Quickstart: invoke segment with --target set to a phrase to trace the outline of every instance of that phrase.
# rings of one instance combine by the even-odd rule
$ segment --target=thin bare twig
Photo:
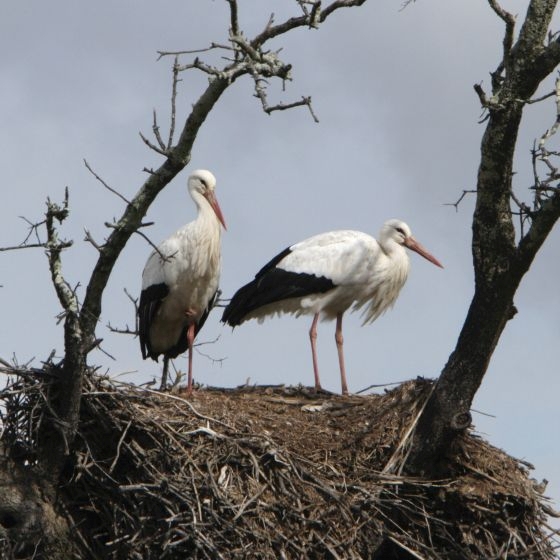
[[[280,111],[302,106],[307,106],[314,121],[318,123],[319,121],[313,110],[311,102],[311,97],[304,97],[299,101],[286,104],[280,103],[271,106],[268,103],[266,88],[267,83],[265,79],[259,76],[257,72],[253,72],[252,75],[255,86],[255,96],[260,100],[264,112],[269,115],[275,111]]]
[[[132,329],[127,325],[123,328],[111,326],[113,325],[109,322],[107,324],[107,329],[111,332],[117,334],[122,334],[136,336],[138,335],[138,329],[136,328]]]
[[[464,188],[461,195],[457,201],[453,203],[444,203],[444,206],[454,206],[457,212],[460,204],[465,197],[469,194],[476,194],[477,190],[465,190]]]
[[[493,10],[505,23],[505,32],[503,42],[503,65],[506,70],[509,66],[510,55],[514,40],[515,16],[501,7],[497,0],[488,0],[489,4]],[[497,70],[495,74],[502,73]]]
[[[92,236],[89,230],[85,229],[85,236],[84,241],[88,242],[91,244],[99,251],[101,250],[102,246],[97,243]]]
[[[560,179],[560,170],[556,162],[560,156],[560,152],[552,150],[548,150],[547,145],[549,141],[558,131],[560,127],[560,78],[557,78],[554,92],[556,108],[554,124],[542,134],[538,141],[535,141],[531,152],[532,156],[533,184],[530,188],[533,192],[533,206],[531,210],[526,204],[520,204],[518,200],[514,199],[514,201],[520,209],[520,215],[531,218],[532,214],[542,208],[543,202],[558,194],[558,182]],[[542,179],[539,172],[539,164],[544,165],[547,173]],[[535,101],[535,102],[551,96],[551,93]]]
[[[29,226],[27,235],[21,243],[17,245],[4,247],[0,247],[0,252],[5,251],[12,251],[21,249],[32,248],[46,248],[46,242],[42,241],[39,234],[39,228],[46,224],[46,220],[34,223],[28,219],[23,216],[19,217],[26,222]],[[27,243],[32,235],[35,235],[36,243]]]
[[[230,36],[237,36],[240,34],[238,14],[237,0],[225,0],[229,3],[230,9]]]
[[[556,95],[556,91],[554,90],[537,98],[526,100],[519,100],[527,104],[533,104],[541,102],[547,99]]]
[[[159,146],[163,153],[166,154],[167,152],[167,148],[162,139],[159,131],[159,127],[157,123],[157,118],[156,111],[154,108],[153,113],[153,121],[152,128],[154,135],[155,136]]]
[[[127,204],[130,204],[130,201],[123,195],[113,188],[108,185],[91,167],[88,162],[84,158],[84,163],[89,172],[108,190],[117,196]]]
[[[65,190],[65,197],[61,205],[53,202],[47,198],[46,226],[47,230],[47,240],[46,245],[49,264],[51,272],[51,278],[60,302],[63,308],[65,313],[77,314],[79,310],[79,306],[75,292],[69,285],[64,278],[62,274],[61,252],[72,245],[72,241],[60,241],[54,224],[55,220],[61,223],[69,216],[69,192],[67,187]]]
[[[26,245],[29,239],[34,233],[37,243],[38,244],[42,243],[39,233],[39,228],[43,226],[47,222],[44,220],[34,223],[29,220],[23,216],[19,217],[24,220],[29,226],[29,230],[27,236],[21,244]]]
[[[165,149],[162,149],[150,142],[142,133],[143,132],[139,132],[139,134],[144,143],[150,148],[161,155],[165,156],[169,155]]]
[[[160,258],[163,262],[168,262],[175,258],[176,252],[170,255],[166,255],[162,253],[158,246],[153,243],[146,235],[137,229],[134,233],[142,237],[154,250],[158,254]],[[113,224],[104,224],[108,227],[115,227]]]
[[[176,106],[177,90],[178,82],[180,81],[178,77],[179,73],[179,69],[178,56],[175,56],[173,67],[172,72],[173,70],[172,92],[171,99],[171,105],[170,126],[167,147],[167,151],[171,150],[174,135],[175,131],[176,115]]]
[[[158,56],[158,60],[164,57],[169,56],[173,56],[175,57],[183,55],[196,54],[207,52],[218,49],[228,50],[230,51],[235,50],[230,46],[212,42],[209,47],[191,50],[169,51],[157,51]]]
[[[0,247],[0,252],[4,252],[18,250],[22,249],[37,248],[45,248],[47,244],[43,243],[35,243],[33,244],[29,244],[12,246],[4,247]]]
[[[119,328],[113,327],[109,322],[106,327],[112,332],[119,334],[124,334],[138,336],[138,298],[134,297],[126,288],[122,289],[128,298],[132,303],[134,307],[134,316],[136,319],[136,324],[134,329],[132,329],[126,324],[125,328]]]

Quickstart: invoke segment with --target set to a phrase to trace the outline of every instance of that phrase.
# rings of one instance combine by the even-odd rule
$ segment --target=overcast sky
[[[293,80],[284,91],[271,83],[270,100],[289,102],[311,94],[319,125],[302,109],[265,116],[253,95],[251,80],[241,79],[223,96],[200,131],[189,168],[171,183],[151,207],[148,218],[156,223],[147,233],[156,243],[196,216],[185,188],[189,170],[208,167],[218,179],[217,194],[229,228],[223,238],[222,291],[228,298],[279,250],[314,233],[343,228],[357,229],[376,235],[383,221],[395,216],[408,222],[417,238],[446,266],[443,271],[412,253],[410,277],[394,309],[366,328],[356,314],[345,319],[345,348],[350,391],[358,391],[370,385],[438,375],[454,347],[474,290],[470,244],[473,198],[466,198],[457,210],[447,204],[475,186],[481,135],[481,107],[471,85],[481,82],[488,92],[489,74],[499,62],[503,27],[484,0],[420,0],[401,12],[399,0],[370,0],[364,7],[337,13],[320,30],[299,30],[272,43],[284,61],[293,64]],[[143,145],[137,132],[150,135],[153,108],[157,109],[163,131],[169,112],[171,58],[158,61],[156,51],[201,48],[227,39],[228,11],[225,0],[107,1],[86,4],[67,0],[28,0],[0,5],[1,86],[0,90],[2,197],[0,245],[21,243],[28,231],[24,218],[40,221],[46,197],[61,201],[66,185],[70,190],[71,215],[60,235],[76,242],[64,255],[64,271],[70,284],[86,284],[96,257],[94,248],[83,241],[85,228],[100,242],[107,233],[104,223],[122,214],[122,201],[100,186],[84,167],[83,158],[114,188],[131,198],[145,180],[144,167],[157,167],[162,159]],[[493,444],[536,465],[535,478],[550,480],[547,494],[560,503],[559,393],[560,334],[558,286],[560,234],[554,230],[516,295],[517,317],[507,325],[474,404],[474,426]],[[263,384],[313,384],[308,337],[310,318],[283,317],[245,324],[234,331],[219,324],[220,310],[211,315],[197,341],[218,341],[199,349],[214,360],[195,354],[195,381],[208,385],[234,386],[247,382]],[[0,254],[0,357],[38,365],[53,350],[62,355],[62,329],[54,322],[59,310],[42,249]],[[97,351],[89,360],[123,380],[140,383],[160,375],[160,365],[142,360],[137,339],[108,332],[106,325],[134,325],[134,311],[122,288],[138,296],[142,270],[151,248],[137,235],[126,247],[105,295],[99,335],[115,361]],[[515,166],[517,194],[527,196],[531,145],[555,119],[553,101],[528,108]],[[240,23],[249,38],[264,27],[272,11],[279,20],[297,12],[294,1],[240,1]],[[341,390],[332,322],[319,324],[318,351],[323,384],[332,391]],[[179,93],[179,122],[203,90],[207,79],[193,72],[184,74]],[[503,1],[503,6],[523,18],[527,1]],[[185,358],[175,364],[185,370]]]

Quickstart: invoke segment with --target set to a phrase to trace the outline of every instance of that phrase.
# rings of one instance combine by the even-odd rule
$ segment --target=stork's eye
[[[404,230],[400,227],[395,227],[396,231],[406,237]]]

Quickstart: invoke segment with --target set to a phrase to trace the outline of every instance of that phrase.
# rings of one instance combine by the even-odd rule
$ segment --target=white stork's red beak
[[[442,264],[431,254],[418,242],[412,237],[407,237],[404,241],[404,245],[411,250],[419,254],[432,263],[440,268],[444,268]]]
[[[218,219],[224,228],[224,229],[228,230],[227,229],[223,215],[217,199],[212,191],[208,190],[206,194],[204,195],[214,211]]]

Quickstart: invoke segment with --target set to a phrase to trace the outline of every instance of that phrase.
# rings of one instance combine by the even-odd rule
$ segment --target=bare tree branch
[[[533,104],[541,102],[547,99],[556,95],[556,91],[552,90],[554,91],[552,91],[537,98],[526,100],[519,100],[527,104]]]
[[[29,226],[29,230],[27,235],[21,245],[26,245],[30,237],[34,234],[38,244],[42,243],[39,233],[39,228],[45,224],[45,220],[35,223],[33,223],[25,217],[21,216],[21,217]]]
[[[171,104],[170,126],[169,131],[168,141],[166,149],[168,153],[172,146],[175,131],[176,117],[176,103],[178,82],[180,81],[178,77],[179,73],[179,67],[178,56],[175,56],[173,67],[172,69],[173,73]]]
[[[172,56],[177,57],[182,55],[197,54],[208,52],[213,50],[220,49],[231,51],[235,50],[231,46],[215,43],[213,42],[209,47],[198,49],[192,50],[170,51],[157,51],[158,55],[158,60],[164,57],[168,56]]]
[[[4,247],[0,247],[0,252],[14,251],[17,250],[32,248],[45,248],[45,243],[34,243],[32,244],[25,244],[13,246]]]
[[[319,24],[319,18],[321,11],[321,0],[297,0],[297,2],[300,6],[304,14],[309,20],[309,28],[318,28]],[[308,6],[311,6],[311,10],[308,9]]]
[[[126,324],[124,328],[120,327],[114,327],[109,321],[106,326],[110,332],[117,334],[121,334],[137,336],[138,334],[138,329],[136,328],[132,329]]]
[[[238,11],[237,0],[225,0],[229,3],[230,9],[230,36],[238,36],[240,33],[238,15]]]
[[[79,311],[79,305],[74,290],[72,290],[64,278],[62,272],[61,252],[72,245],[72,241],[60,241],[54,224],[55,220],[62,224],[69,214],[69,192],[66,187],[64,200],[61,206],[47,199],[46,225],[47,233],[47,240],[46,245],[52,281],[61,304],[66,313],[72,313],[77,315]]]
[[[150,240],[150,238],[140,231],[140,227],[146,227],[153,224],[153,222],[148,223],[144,223],[140,225],[138,229],[133,233],[135,233],[143,238],[153,249],[159,256],[161,260],[166,262],[171,260],[175,257],[175,253],[170,255],[166,255],[160,251],[159,247]],[[114,224],[106,223],[106,227],[112,228],[116,227]]]
[[[128,298],[132,303],[134,307],[134,316],[136,319],[136,323],[134,329],[132,329],[127,325],[123,328],[119,328],[113,327],[109,322],[106,327],[112,332],[120,334],[124,334],[138,336],[138,299],[131,295],[126,288],[122,289]]]
[[[153,123],[152,128],[154,135],[155,136],[159,146],[163,153],[164,155],[166,152],[167,148],[162,139],[159,131],[159,127],[157,123],[157,117],[155,109],[153,111]]]
[[[499,5],[497,0],[488,0],[491,7],[494,11],[505,23],[505,32],[503,42],[503,60],[498,69],[493,75],[497,75],[501,74],[500,68],[508,68],[509,66],[510,55],[514,40],[515,16],[508,12]]]
[[[85,229],[85,236],[84,241],[88,242],[92,245],[99,251],[101,250],[101,245],[98,244],[94,239],[91,234],[89,230]]]
[[[139,134],[142,140],[148,147],[161,155],[165,156],[169,155],[167,150],[165,148],[163,149],[151,143],[140,131]]]
[[[127,204],[131,204],[129,200],[116,190],[108,185],[91,167],[88,162],[84,158],[84,163],[89,172],[108,190],[114,194],[122,200]]]
[[[560,78],[556,78],[555,89],[556,117],[553,126],[548,129],[541,137],[539,141],[538,148],[542,152],[541,160],[548,162],[548,157],[550,153],[546,150],[545,145],[548,140],[557,132],[560,125]]]
[[[453,206],[457,212],[459,206],[465,197],[469,194],[476,194],[476,190],[467,190],[465,188],[457,201],[453,203],[446,203],[443,205],[448,206]]]
[[[271,39],[285,33],[290,30],[298,27],[309,26],[313,23],[317,25],[324,22],[332,13],[342,8],[358,7],[364,4],[366,0],[335,0],[322,9],[318,16],[311,13],[301,16],[292,18],[276,25],[272,25],[272,17],[264,30],[251,41],[251,45],[255,48],[258,48]],[[311,18],[313,14],[313,21]]]
[[[267,93],[265,84],[267,83],[265,79],[260,76],[257,72],[253,72],[252,74],[255,86],[255,96],[259,98],[264,112],[269,115],[275,111],[292,109],[293,108],[303,106],[307,106],[314,121],[318,123],[319,121],[312,108],[311,97],[304,97],[299,101],[294,102],[287,104],[279,103],[272,106],[268,104]]]

